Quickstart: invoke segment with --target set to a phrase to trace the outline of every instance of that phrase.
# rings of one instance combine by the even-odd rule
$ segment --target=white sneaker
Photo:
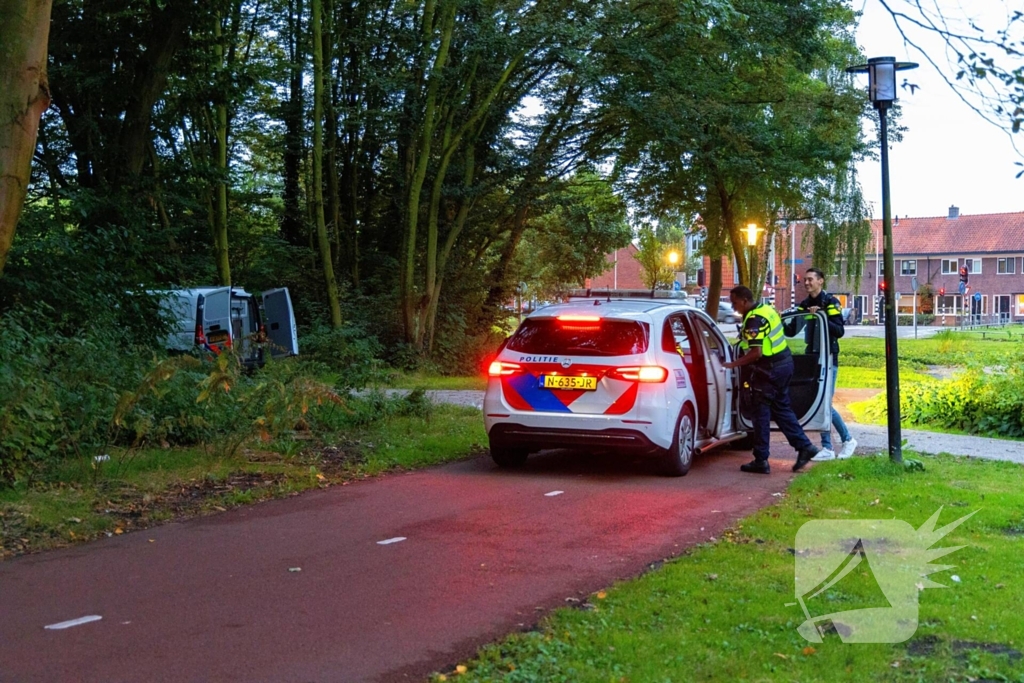
[[[837,458],[836,454],[834,450],[822,448],[818,454],[811,459],[814,462],[818,462],[834,460]]]
[[[844,442],[841,450],[838,455],[838,459],[846,459],[850,457],[854,454],[858,442],[852,438],[849,440]]]

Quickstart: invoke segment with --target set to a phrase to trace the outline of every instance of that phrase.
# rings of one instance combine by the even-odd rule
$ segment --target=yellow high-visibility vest
[[[742,327],[743,331],[740,347],[745,351],[749,350],[749,341],[762,339],[762,356],[767,357],[775,356],[788,348],[783,329],[783,324],[780,316],[772,306],[766,304],[762,304],[748,311],[744,318]],[[758,315],[766,321],[752,338],[746,338],[746,324],[749,316]]]

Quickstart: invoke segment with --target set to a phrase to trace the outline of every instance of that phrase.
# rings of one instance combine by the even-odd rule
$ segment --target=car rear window
[[[595,356],[614,356],[638,354],[646,352],[649,338],[649,324],[636,321],[611,320],[587,321],[562,321],[555,319],[526,319],[506,345],[509,350],[533,354]]]

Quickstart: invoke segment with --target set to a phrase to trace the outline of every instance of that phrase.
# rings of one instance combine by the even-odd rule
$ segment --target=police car
[[[719,445],[744,438],[752,427],[741,413],[738,371],[722,367],[738,353],[712,319],[702,310],[671,301],[603,300],[598,298],[543,307],[525,319],[490,365],[483,407],[492,458],[501,467],[521,466],[531,452],[552,448],[649,454],[661,458],[665,474],[679,477],[689,472],[694,456]],[[831,427],[831,383],[825,380],[833,370],[829,353],[803,354],[803,340],[790,340],[796,366],[790,394],[794,409],[805,431],[820,431]],[[828,349],[823,339],[811,348]],[[824,336],[825,324],[816,326]]]

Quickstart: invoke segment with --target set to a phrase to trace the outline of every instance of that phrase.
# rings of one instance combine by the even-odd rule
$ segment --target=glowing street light
[[[754,284],[754,263],[757,243],[759,233],[764,230],[755,223],[749,223],[742,231],[746,233],[748,250],[748,281],[749,285],[753,290]]]

